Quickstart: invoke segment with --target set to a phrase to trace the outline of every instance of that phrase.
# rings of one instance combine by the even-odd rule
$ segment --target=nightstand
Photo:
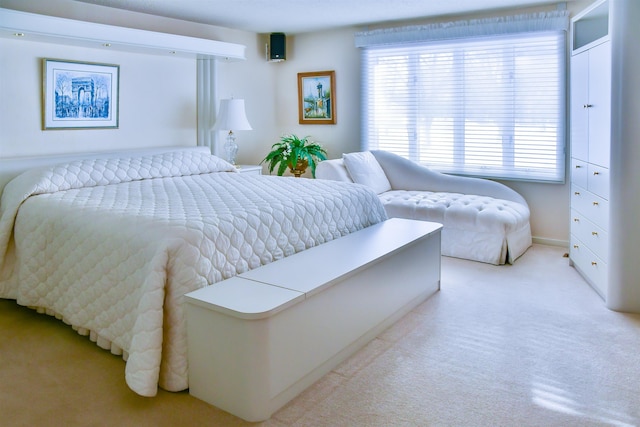
[[[258,165],[236,165],[238,172],[243,173],[249,173],[253,174],[262,175],[262,166]]]

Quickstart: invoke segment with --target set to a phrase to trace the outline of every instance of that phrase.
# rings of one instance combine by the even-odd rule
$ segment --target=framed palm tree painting
[[[337,120],[336,111],[335,78],[335,71],[322,71],[320,72],[308,72],[298,73],[298,87],[299,119],[299,124],[335,124]]]

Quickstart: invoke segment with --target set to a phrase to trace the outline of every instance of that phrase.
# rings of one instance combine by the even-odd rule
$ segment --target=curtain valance
[[[376,45],[441,40],[515,33],[547,31],[567,31],[569,26],[569,12],[564,10],[491,18],[458,21],[432,24],[379,29],[355,33],[355,47],[367,47]]]

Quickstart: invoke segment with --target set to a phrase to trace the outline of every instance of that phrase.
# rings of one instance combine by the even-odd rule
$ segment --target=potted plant
[[[327,152],[321,145],[314,141],[308,136],[301,138],[295,135],[291,134],[282,136],[279,142],[272,145],[272,149],[264,159],[260,163],[268,162],[269,172],[271,173],[277,166],[277,175],[282,176],[287,167],[295,177],[300,177],[305,171],[307,167],[311,167],[311,174],[315,178],[316,165],[318,161],[326,160]]]

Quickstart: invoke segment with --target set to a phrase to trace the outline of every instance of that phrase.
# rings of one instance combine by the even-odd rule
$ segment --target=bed
[[[337,182],[238,173],[232,165],[200,149],[180,149],[102,155],[26,170],[3,187],[0,209],[0,296],[57,317],[104,348],[126,359],[125,376],[128,386],[139,395],[154,396],[158,386],[171,392],[188,388],[186,329],[182,295],[383,221],[386,214],[375,193],[363,186]],[[19,164],[36,165],[52,162],[33,159]],[[17,174],[22,168],[15,163],[10,175]]]

